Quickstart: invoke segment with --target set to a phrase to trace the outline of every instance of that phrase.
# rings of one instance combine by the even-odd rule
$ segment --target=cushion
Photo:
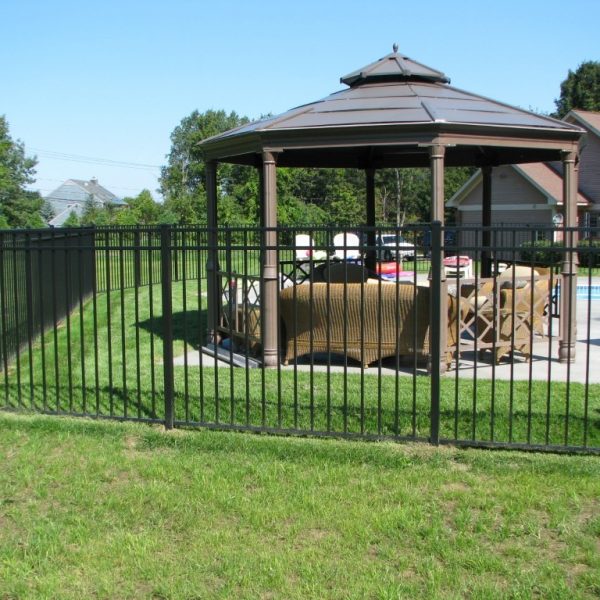
[[[334,263],[323,269],[322,274],[324,282],[339,283],[359,283],[368,281],[370,271],[361,265],[341,262],[339,263]]]
[[[527,277],[534,277],[539,274],[536,270],[528,266],[522,265],[514,265],[503,271],[499,276],[498,279],[512,279],[513,276],[522,278]]]
[[[512,289],[513,287],[516,289],[521,289],[527,286],[530,280],[526,279],[514,279],[514,287],[512,278],[502,281],[500,285],[500,289]]]

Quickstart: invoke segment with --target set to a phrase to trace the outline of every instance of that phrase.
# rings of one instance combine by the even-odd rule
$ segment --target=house
[[[562,221],[563,196],[562,165],[557,163],[526,163],[518,165],[508,165],[495,167],[492,172],[492,203],[492,225],[519,225],[551,227]],[[596,227],[600,225],[600,113],[574,110],[565,115],[564,121],[580,126],[586,130],[587,135],[580,152],[577,204],[578,208],[579,224],[583,226]],[[456,209],[456,221],[458,225],[482,225],[482,173],[479,169],[448,201],[447,207]],[[531,238],[524,231],[519,239],[514,240],[518,244]],[[472,242],[466,233],[461,243],[468,246]]]
[[[118,206],[124,206],[126,203],[111,192],[99,184],[97,178],[93,178],[88,181],[73,179],[69,179],[48,195],[45,199],[53,208],[55,215],[49,222],[50,226],[61,227],[72,212],[79,217],[83,212],[86,202],[92,201],[104,207],[109,205]]]

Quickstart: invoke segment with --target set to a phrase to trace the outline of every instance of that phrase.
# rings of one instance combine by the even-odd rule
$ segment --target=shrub
[[[536,240],[538,241],[523,242],[520,247],[520,254],[522,262],[544,266],[553,266],[560,263],[563,254],[561,245],[547,240]]]
[[[579,262],[581,266],[590,267],[600,267],[600,239],[588,239],[584,240],[579,240],[578,247]]]

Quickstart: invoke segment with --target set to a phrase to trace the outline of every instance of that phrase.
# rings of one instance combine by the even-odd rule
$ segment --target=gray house
[[[111,192],[99,184],[97,178],[93,178],[88,181],[73,179],[69,179],[48,195],[45,199],[49,202],[53,209],[55,214],[54,218],[49,221],[50,226],[61,227],[72,212],[81,217],[86,202],[91,201],[95,202],[104,207],[109,205],[118,206],[124,206],[125,202],[117,197]]]
[[[507,165],[494,168],[492,172],[492,225],[535,225],[552,226],[557,216],[563,214],[563,184],[561,172],[562,165],[557,163],[525,163],[518,165]],[[600,112],[571,111],[563,120],[586,129],[587,135],[580,152],[579,173],[579,186],[577,200],[579,221],[581,225],[596,227],[600,224]],[[456,221],[458,225],[482,225],[482,173],[479,169],[455,194],[447,203],[447,207],[456,209]],[[461,242],[467,246],[472,242],[465,233]],[[525,240],[514,240],[518,243]]]

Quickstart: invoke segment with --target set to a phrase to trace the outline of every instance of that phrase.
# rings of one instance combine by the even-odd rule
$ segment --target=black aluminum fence
[[[95,268],[93,246],[94,239],[91,230],[79,229],[75,230],[48,230],[4,232],[0,233],[0,318],[2,334],[0,342],[0,370],[6,371],[8,363],[14,359],[18,364],[21,352],[25,346],[31,346],[36,337],[50,329],[55,328],[66,318],[69,326],[69,316],[75,307],[82,304],[92,294],[95,277]]]
[[[600,254],[592,231],[574,230],[587,241],[577,247],[555,240],[555,231],[526,228],[442,228],[438,225],[404,228],[284,228],[276,230],[277,244],[272,249],[264,243],[264,228],[210,230],[193,227],[100,228],[0,234],[0,343],[2,362],[0,401],[6,409],[24,408],[49,413],[160,422],[168,426],[188,426],[377,439],[414,440],[481,446],[600,452],[600,379],[591,367],[600,355]],[[266,285],[260,267],[270,249],[277,255],[277,292],[271,320],[266,312]],[[274,342],[278,360],[271,368],[262,368],[262,356]],[[526,243],[549,239],[548,246],[534,252]],[[576,306],[564,304],[571,280]],[[579,260],[577,280],[569,274]]]

